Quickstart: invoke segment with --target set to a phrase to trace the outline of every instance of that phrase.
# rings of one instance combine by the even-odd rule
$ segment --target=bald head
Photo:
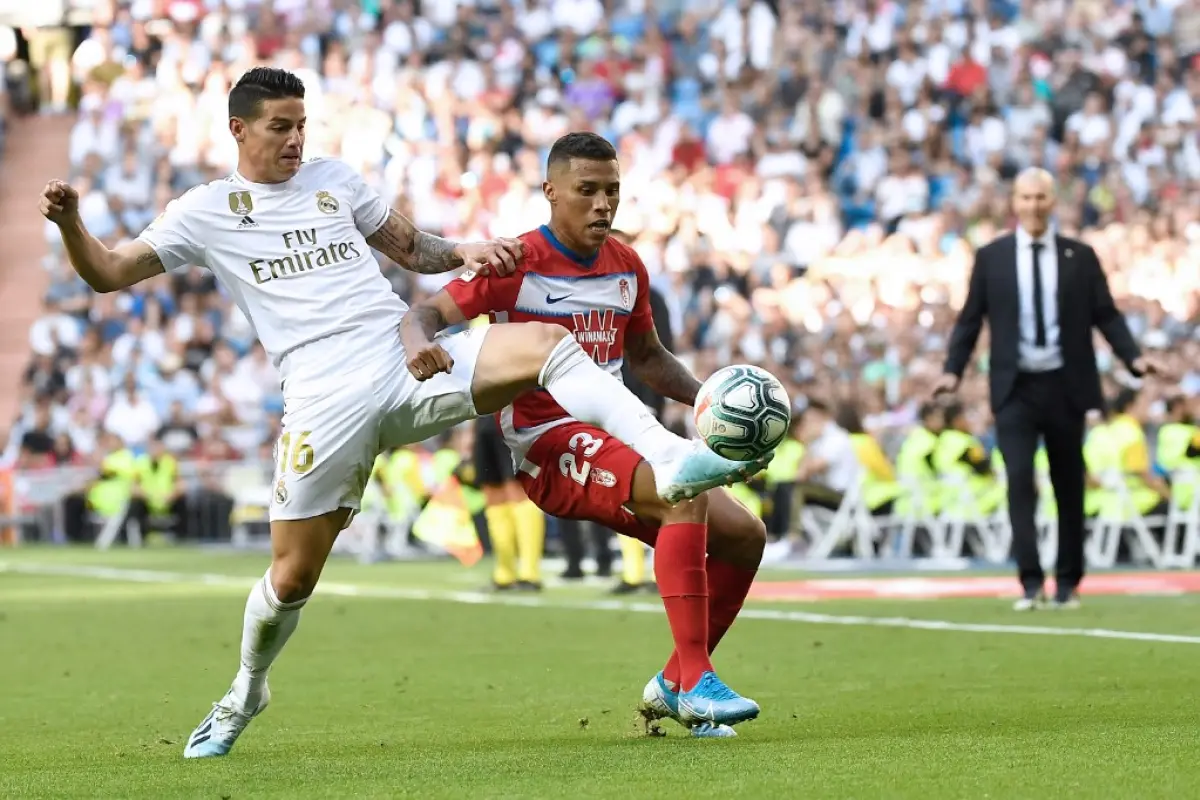
[[[1035,238],[1042,236],[1048,229],[1055,202],[1054,179],[1049,172],[1040,168],[1032,167],[1024,170],[1016,177],[1013,188],[1013,207],[1022,228]]]
[[[1038,167],[1030,167],[1021,171],[1017,176],[1014,183],[1014,192],[1041,190],[1049,194],[1053,192],[1054,180],[1052,175],[1045,169]]]

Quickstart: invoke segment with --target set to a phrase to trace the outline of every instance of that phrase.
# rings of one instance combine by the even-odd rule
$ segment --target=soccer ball
[[[766,370],[750,365],[735,365],[721,368],[705,381],[699,390],[694,411],[695,424],[700,435],[712,451],[725,458],[741,461],[757,459],[771,452],[782,442],[788,431],[791,419],[789,398],[781,382]]]

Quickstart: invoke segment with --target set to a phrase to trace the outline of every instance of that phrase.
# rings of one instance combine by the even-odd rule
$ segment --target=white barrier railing
[[[178,523],[186,538],[199,540],[212,537],[214,531],[232,530],[231,538],[246,539],[246,526],[259,519],[265,521],[270,498],[273,463],[269,461],[227,462],[181,461],[178,466],[183,493],[192,498],[223,498],[222,504],[232,508],[228,519],[211,504],[188,503],[188,517]],[[12,474],[12,496],[6,510],[0,510],[0,529],[10,524],[42,541],[62,541],[64,529],[64,501],[71,496],[86,491],[100,476],[94,467],[56,467],[44,469],[16,471]],[[97,526],[98,543],[106,547],[120,534],[119,526],[106,525],[107,520],[93,520]]]
[[[985,519],[958,519],[945,513],[924,514],[918,487],[908,486],[910,513],[877,518],[864,506],[859,492],[849,492],[839,510],[821,521],[799,509],[794,529],[803,531],[810,544],[810,556],[827,557],[840,543],[850,541],[857,558],[911,558],[915,532],[923,530],[931,541],[933,558],[956,558],[969,548],[978,557],[995,564],[1007,563],[1011,536],[1004,505]],[[1163,519],[1144,519],[1130,503],[1127,482],[1119,475],[1106,475],[1105,486],[1122,500],[1103,515],[1090,521],[1086,557],[1093,568],[1113,566],[1122,538],[1133,544],[1131,555],[1136,563],[1155,568],[1194,568],[1200,558],[1200,472],[1186,468],[1170,476],[1174,490],[1168,512]],[[190,504],[189,518],[181,522],[184,538],[191,540],[213,539],[216,531],[228,532],[220,537],[237,546],[250,546],[256,526],[264,535],[272,488],[273,463],[265,460],[245,462],[179,462],[179,475],[186,495],[208,499],[220,498],[225,505]],[[0,530],[15,522],[43,541],[62,540],[64,499],[85,489],[99,476],[94,468],[72,467],[14,472],[12,480],[12,499],[9,510],[0,509]],[[411,520],[394,520],[377,511],[361,515],[356,531],[348,531],[340,545],[366,559],[381,551],[401,553]],[[1044,563],[1052,562],[1057,538],[1057,520],[1045,511],[1045,501],[1037,519]],[[119,525],[104,525],[110,520],[95,520],[98,546],[111,546],[121,533]],[[1179,500],[1178,486],[1188,484],[1197,487],[1186,505]],[[123,530],[130,544],[143,532]],[[1151,528],[1165,530],[1161,541],[1150,533]],[[978,537],[978,543],[965,538],[968,530]],[[1042,484],[1044,502],[1051,487]]]

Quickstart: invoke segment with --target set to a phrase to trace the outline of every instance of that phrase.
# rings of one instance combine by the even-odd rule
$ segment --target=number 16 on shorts
[[[311,470],[314,464],[314,448],[306,442],[311,435],[311,431],[301,431],[294,434],[290,432],[282,435],[276,447],[276,464],[278,476],[282,477],[288,473],[299,475],[305,474]]]
[[[582,486],[586,485],[587,480],[592,467],[590,459],[594,457],[604,443],[604,439],[595,437],[585,432],[577,432],[568,439],[568,451],[561,455],[558,462],[560,472],[565,476],[570,478]],[[577,454],[582,457],[577,459]]]
[[[273,495],[273,507],[279,507],[288,503],[289,495],[287,475],[302,476],[313,470],[315,456],[314,448],[306,442],[312,433],[309,431],[289,432],[282,435],[276,444],[274,456],[276,474]]]

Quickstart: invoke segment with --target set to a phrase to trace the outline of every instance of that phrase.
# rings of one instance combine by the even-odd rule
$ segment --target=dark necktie
[[[1035,346],[1040,347],[1045,347],[1047,343],[1046,326],[1044,311],[1043,285],[1040,258],[1041,252],[1044,246],[1039,242],[1033,242],[1032,247],[1033,281],[1033,300],[1035,316]]]

